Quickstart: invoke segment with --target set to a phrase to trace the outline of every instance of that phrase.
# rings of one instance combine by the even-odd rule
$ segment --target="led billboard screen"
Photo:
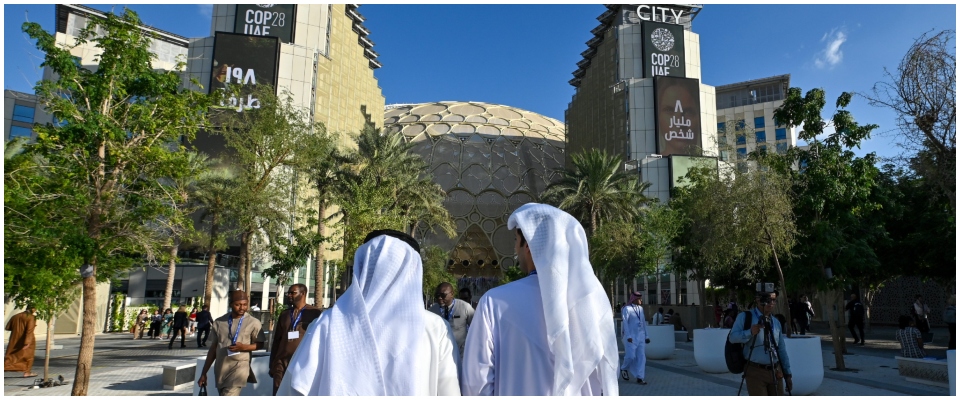
[[[285,43],[293,42],[294,36],[296,5],[290,4],[237,4],[234,32],[247,35],[276,37]]]
[[[702,147],[702,138],[699,81],[695,79],[660,76],[654,79],[656,117],[656,128],[658,153],[663,156],[675,155],[700,155]]]
[[[685,77],[685,62],[683,25],[661,23],[647,21],[642,23],[643,39],[644,77],[666,76]]]
[[[210,83],[210,90],[226,90],[228,85],[239,86],[239,96],[232,94],[220,106],[234,109],[238,112],[251,108],[259,108],[259,101],[252,96],[253,89],[258,85],[266,84],[276,87],[279,52],[279,38],[236,34],[221,32],[216,32]]]

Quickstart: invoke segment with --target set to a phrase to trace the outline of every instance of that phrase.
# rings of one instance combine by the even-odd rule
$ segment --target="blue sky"
[[[452,100],[468,100],[504,104],[533,111],[561,120],[574,91],[568,82],[604,7],[598,4],[582,5],[392,5],[368,4],[360,7],[383,67],[375,72],[388,104]],[[876,81],[883,80],[884,67],[894,70],[914,39],[926,32],[956,28],[956,5],[732,5],[706,4],[693,23],[693,31],[700,35],[703,83],[714,86],[787,73],[791,74],[791,85],[806,90],[817,87],[825,89],[828,99],[825,117],[832,115],[835,100],[843,91],[868,92]],[[54,5],[4,5],[4,88],[32,92],[32,83],[41,78],[39,54],[19,28],[28,17],[52,32],[54,25]],[[148,25],[188,37],[209,36],[211,5],[134,5],[130,5]],[[872,151],[883,157],[900,153],[889,136],[895,129],[895,114],[869,105],[857,97],[849,108],[859,122],[881,125],[872,139],[865,142],[859,154]],[[91,5],[100,10],[122,9],[122,5]]]

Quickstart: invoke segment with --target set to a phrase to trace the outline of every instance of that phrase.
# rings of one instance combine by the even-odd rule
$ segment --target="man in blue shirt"
[[[740,313],[737,317],[730,334],[730,343],[744,343],[743,355],[747,360],[744,373],[749,395],[753,396],[774,395],[784,396],[783,380],[785,379],[787,392],[792,390],[792,376],[785,341],[785,335],[779,321],[772,316],[777,300],[777,293],[759,292],[756,298],[757,306],[750,310]],[[751,326],[745,330],[743,325],[746,313],[751,313]]]

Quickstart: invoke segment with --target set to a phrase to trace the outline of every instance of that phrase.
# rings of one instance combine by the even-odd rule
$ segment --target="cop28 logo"
[[[652,43],[658,50],[663,51],[667,51],[671,50],[674,46],[675,41],[674,37],[670,31],[666,29],[662,28],[656,28],[651,34],[651,39]]]

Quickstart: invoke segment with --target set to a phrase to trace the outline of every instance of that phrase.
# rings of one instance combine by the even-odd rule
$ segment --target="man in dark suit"
[[[206,341],[209,337],[211,326],[213,319],[211,314],[209,311],[209,305],[203,305],[202,311],[198,312],[196,317],[197,327],[197,339],[198,347],[206,347]]]
[[[186,348],[185,343],[186,327],[188,323],[188,315],[184,306],[181,305],[173,316],[171,338],[167,349],[172,349],[173,344],[179,334],[181,341],[181,348]]]

